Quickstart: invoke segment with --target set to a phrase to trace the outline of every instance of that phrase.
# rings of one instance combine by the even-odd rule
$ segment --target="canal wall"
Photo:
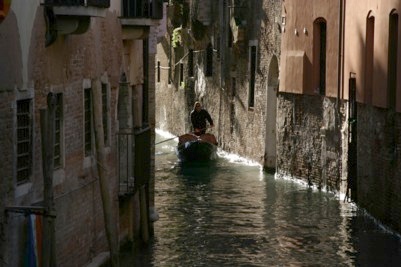
[[[401,119],[400,115],[395,112],[358,103],[356,121],[357,127],[356,140],[357,152],[353,159],[357,165],[356,175],[353,182],[348,169],[349,137],[348,101],[340,101],[338,105],[335,99],[304,95],[280,93],[278,104],[277,129],[277,176],[296,179],[303,181],[310,186],[342,194],[350,198],[379,221],[393,230],[399,233],[401,232],[401,200],[398,193],[401,187],[400,177],[401,155],[400,149],[401,141],[400,137]],[[352,193],[350,186],[356,186]]]
[[[357,192],[357,201],[360,206],[364,208],[376,218],[401,234],[401,197],[399,193],[401,189],[401,148],[401,114],[388,110],[374,107],[362,104],[358,104],[358,109],[357,128],[358,134],[357,149]]]
[[[203,36],[174,48],[170,40],[176,26],[170,17],[168,33],[158,46],[158,52],[156,56],[156,72],[160,72],[156,82],[156,127],[170,132],[177,135],[192,131],[189,115],[195,101],[199,100],[212,116],[215,126],[207,131],[216,135],[220,147],[226,151],[238,154],[251,159],[271,169],[275,169],[275,144],[276,98],[278,87],[278,67],[280,59],[280,41],[281,1],[236,1],[235,6],[221,6],[224,1],[214,1],[211,7],[210,13],[211,19],[210,24],[201,26]],[[257,56],[251,64],[251,51],[256,51]],[[210,50],[211,63],[208,67],[207,57]],[[199,8],[209,9],[209,5],[200,5]],[[205,70],[209,67],[213,68],[209,73]],[[253,84],[250,90],[251,79]],[[250,72],[251,67],[255,70]]]
[[[335,192],[339,192],[346,189],[341,187],[343,174],[346,153],[343,139],[347,140],[345,132],[347,121],[343,114],[345,107],[343,103],[337,103],[336,100],[319,96],[314,96],[280,93],[278,104],[277,129],[277,171],[276,175],[280,176],[291,177],[305,181],[310,186]]]
[[[357,1],[349,4],[354,8],[341,7],[340,2],[326,1],[308,1],[307,6],[294,0],[284,2],[285,9],[281,9],[282,1],[262,1],[255,3],[236,2],[241,10],[233,10],[237,20],[228,26],[219,20],[217,14],[227,22],[228,14],[222,14],[218,1],[212,5],[212,20],[205,27],[205,37],[196,42],[173,48],[170,40],[174,27],[173,23],[169,24],[169,35],[161,41],[156,58],[156,71],[160,70],[156,87],[156,127],[178,135],[191,130],[189,114],[195,101],[200,99],[215,121],[215,127],[210,131],[218,137],[219,146],[225,150],[251,159],[263,164],[266,169],[274,168],[277,175],[299,179],[314,187],[344,194],[394,230],[400,232],[401,203],[397,192],[401,190],[399,179],[400,166],[399,131],[400,125],[399,112],[390,111],[385,103],[386,95],[381,85],[376,87],[374,97],[364,88],[365,74],[364,63],[363,42],[358,31],[365,26],[370,7],[365,7],[366,13],[362,18],[352,14],[358,5],[364,6],[372,4]],[[251,46],[256,46],[257,60],[255,65],[254,88],[254,101],[250,106]],[[355,102],[349,102],[350,92],[347,77],[348,73],[357,73]],[[205,75],[207,48],[209,43],[213,48],[213,70],[210,76]],[[322,35],[326,38],[327,58],[320,62],[316,47]],[[395,4],[389,2],[378,10],[387,17]],[[349,118],[349,107],[357,102],[358,110],[355,118]],[[339,31],[340,24],[353,25],[357,19],[360,27],[346,27],[340,38]],[[190,76],[191,64],[188,60],[190,48],[195,51],[193,60],[194,72]],[[350,124],[357,122],[357,131],[350,137]],[[338,21],[343,10],[348,13],[344,20],[351,22]],[[381,35],[389,30],[381,24],[380,37],[388,40]],[[339,57],[343,53],[342,49],[351,50],[344,59]],[[349,145],[356,140],[356,155]],[[232,40],[223,38],[226,32],[232,33]],[[387,57],[376,59],[385,66]],[[339,47],[340,42],[346,42],[343,47]],[[382,75],[387,70],[381,70],[378,74]]]

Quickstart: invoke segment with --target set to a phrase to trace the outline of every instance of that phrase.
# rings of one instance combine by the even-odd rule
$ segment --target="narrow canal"
[[[353,205],[346,203],[334,194],[321,192],[290,180],[275,179],[273,175],[261,171],[259,167],[221,153],[219,159],[215,162],[199,164],[179,164],[175,152],[176,141],[172,141],[156,145],[156,205],[160,218],[154,225],[155,234],[148,248],[140,249],[123,255],[122,266],[401,266],[401,242],[399,237],[385,230]],[[157,142],[164,139],[159,135]]]

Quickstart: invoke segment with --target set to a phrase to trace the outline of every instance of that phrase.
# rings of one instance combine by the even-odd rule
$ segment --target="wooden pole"
[[[95,135],[96,153],[97,167],[99,178],[101,196],[104,216],[105,228],[110,250],[112,266],[117,267],[119,266],[119,244],[117,216],[119,214],[113,214],[112,210],[112,200],[109,185],[107,162],[104,150],[104,139],[102,109],[102,98],[100,81],[95,79],[92,83],[93,95],[94,125]]]
[[[55,208],[53,190],[53,185],[54,153],[55,116],[56,100],[54,93],[48,93],[47,100],[48,109],[41,109],[40,111],[42,155],[42,165],[44,181],[44,206],[46,209],[43,219],[43,236],[42,259],[42,266],[48,267],[57,266],[56,262],[55,243],[55,224],[53,215],[55,214]]]
[[[140,224],[142,240],[146,243],[150,242],[149,241],[149,220],[148,207],[147,194],[146,185],[142,185],[139,190],[140,208]]]

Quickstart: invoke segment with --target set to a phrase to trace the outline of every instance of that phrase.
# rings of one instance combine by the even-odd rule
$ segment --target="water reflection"
[[[127,253],[123,257],[122,266],[354,266],[401,266],[401,252],[400,239],[379,227],[375,222],[354,206],[339,200],[335,195],[307,188],[295,182],[275,178],[260,171],[258,167],[220,158],[216,162],[182,164],[178,162],[174,150],[175,143],[173,142],[157,148],[156,163],[157,167],[156,182],[156,206],[161,218],[154,224],[155,235],[150,246]]]

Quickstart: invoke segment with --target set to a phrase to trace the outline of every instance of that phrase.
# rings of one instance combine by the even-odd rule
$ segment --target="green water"
[[[401,266],[401,245],[399,237],[386,231],[354,206],[344,202],[335,195],[308,188],[294,181],[279,179],[260,170],[258,166],[250,165],[226,155],[211,163],[193,164],[179,164],[174,150],[177,142],[171,141],[156,146],[156,209],[160,217],[154,224],[155,233],[148,247],[136,249],[123,255],[122,266]]]

